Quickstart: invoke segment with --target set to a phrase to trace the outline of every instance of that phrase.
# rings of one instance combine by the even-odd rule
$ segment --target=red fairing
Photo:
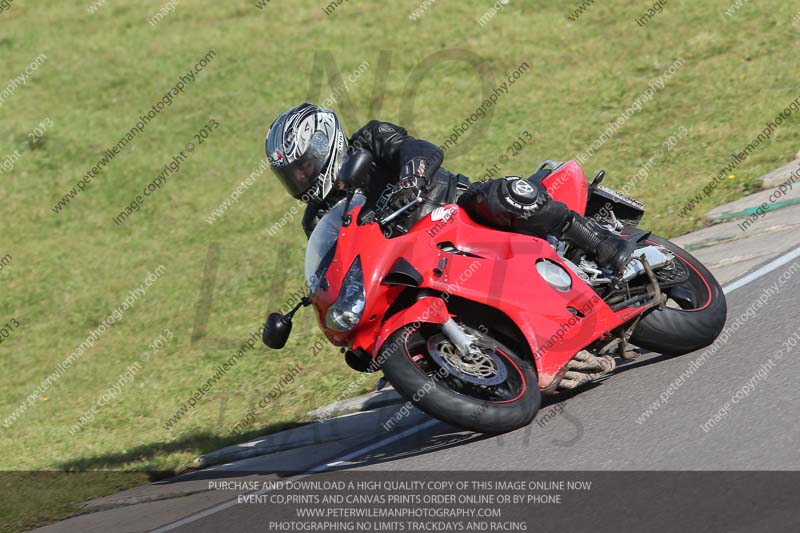
[[[545,240],[531,236],[494,230],[476,223],[457,205],[447,205],[424,217],[405,235],[386,240],[377,223],[359,226],[355,223],[341,229],[333,261],[326,274],[327,290],[320,289],[312,298],[321,328],[334,345],[364,349],[375,357],[385,339],[395,331],[407,326],[418,327],[419,322],[442,323],[449,319],[448,300],[451,295],[492,307],[503,313],[517,326],[530,349],[538,373],[540,389],[550,386],[568,361],[580,350],[642,311],[638,308],[628,308],[614,313],[563,261]],[[345,332],[335,331],[325,326],[325,315],[339,294],[344,276],[358,255],[363,268],[366,302],[360,321],[353,330]],[[585,211],[587,187],[584,175],[578,164],[571,160],[546,179],[545,183],[553,196],[581,214]],[[387,317],[387,311],[405,288],[381,283],[399,257],[405,259],[421,276],[418,291],[428,290],[427,295]],[[536,262],[545,259],[561,265],[572,277],[571,289],[560,293],[537,273]],[[444,257],[446,261],[443,271],[437,276],[435,270]],[[440,249],[445,244],[461,252],[453,253]],[[351,210],[355,221],[361,207]]]
[[[585,213],[588,197],[588,184],[584,173],[577,161],[571,160],[564,164],[544,179],[542,183],[547,189],[551,196],[556,200],[564,203],[572,210],[582,215]]]
[[[407,328],[407,333],[409,333],[418,327],[422,322],[427,323],[440,324],[446,322],[451,316],[447,309],[447,304],[444,298],[427,296],[419,299],[410,307],[390,317],[383,325],[380,333],[374,344],[373,353],[373,358],[378,356],[377,350],[382,346],[384,341],[393,333],[403,328]]]

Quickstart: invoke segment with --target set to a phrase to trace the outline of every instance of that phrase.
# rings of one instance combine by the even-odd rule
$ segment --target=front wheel
[[[465,330],[473,341],[470,353],[462,357],[438,325],[427,324],[409,332],[404,328],[391,335],[382,346],[380,354],[381,367],[387,379],[402,396],[422,411],[445,422],[472,431],[494,434],[507,432],[528,425],[534,418],[540,406],[541,398],[534,368],[509,349],[490,337],[474,330]]]
[[[684,250],[668,240],[655,236],[650,236],[646,242],[667,248],[676,255],[676,267],[686,270],[686,280],[679,284],[670,286],[662,290],[668,297],[668,306],[651,311],[641,319],[630,338],[630,342],[638,346],[669,355],[680,355],[700,349],[714,342],[724,326],[727,315],[727,304],[722,288],[712,274],[700,261]]]

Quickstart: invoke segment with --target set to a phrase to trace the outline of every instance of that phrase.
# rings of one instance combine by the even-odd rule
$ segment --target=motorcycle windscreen
[[[345,215],[346,199],[342,199],[332,207],[318,223],[309,238],[305,260],[305,272],[306,284],[311,293],[315,293],[333,259],[343,217]],[[355,194],[348,208],[352,209],[365,203],[365,197],[360,194]]]

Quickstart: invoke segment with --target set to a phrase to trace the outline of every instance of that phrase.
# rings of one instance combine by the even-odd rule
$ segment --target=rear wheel
[[[494,339],[474,330],[464,329],[473,340],[472,348],[467,356],[461,356],[438,325],[426,324],[408,333],[402,328],[387,339],[381,350],[381,367],[388,380],[401,395],[424,412],[443,421],[462,428],[483,433],[503,433],[525,426],[533,420],[540,406],[541,398],[535,373],[532,366]]]
[[[700,349],[714,342],[724,326],[727,315],[727,306],[725,296],[719,283],[703,264],[689,253],[668,240],[655,236],[650,236],[646,242],[669,249],[676,255],[676,267],[687,270],[688,278],[680,284],[669,286],[662,291],[668,296],[668,306],[651,311],[640,320],[629,341],[638,346],[669,355],[680,355]]]

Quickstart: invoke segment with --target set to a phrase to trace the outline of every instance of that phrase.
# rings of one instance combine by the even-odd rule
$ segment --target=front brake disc
[[[459,354],[456,348],[447,337],[442,334],[437,334],[428,339],[427,344],[428,352],[433,360],[442,368],[446,369],[449,373],[466,382],[481,386],[492,386],[501,384],[506,380],[508,373],[506,365],[493,348],[472,344],[469,355],[465,357]]]

